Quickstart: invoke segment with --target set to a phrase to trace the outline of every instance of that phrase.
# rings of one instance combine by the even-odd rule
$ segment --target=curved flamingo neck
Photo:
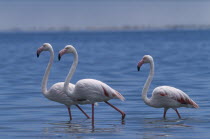
[[[150,66],[150,72],[145,84],[144,85],[142,92],[142,98],[146,104],[151,106],[150,101],[150,100],[147,96],[147,94],[148,90],[153,78],[154,74],[154,63],[152,59],[150,59],[150,64],[149,62]]]
[[[78,64],[78,55],[76,50],[74,49],[73,53],[74,57],[74,60],[69,72],[65,80],[64,87],[64,91],[68,94],[66,95],[72,96],[72,92],[68,91],[68,87],[71,79],[72,79],[72,75],[73,76],[75,71]]]
[[[46,69],[45,72],[42,82],[42,93],[46,96],[48,93],[47,88],[47,84],[50,71],[54,58],[54,53],[53,49],[51,49],[49,50],[50,54],[50,60],[49,61]]]

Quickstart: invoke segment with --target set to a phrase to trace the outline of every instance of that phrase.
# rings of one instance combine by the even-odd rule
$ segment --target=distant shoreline
[[[140,31],[155,31],[180,30],[210,30],[210,25],[175,25],[157,26],[150,26],[146,25],[148,26],[130,26],[112,27],[96,27],[78,28],[65,27],[57,28],[53,27],[45,28],[39,28],[35,27],[26,29],[22,29],[17,27],[9,29],[1,30],[0,31],[1,32],[110,32],[110,31],[114,32],[129,31],[127,32]]]

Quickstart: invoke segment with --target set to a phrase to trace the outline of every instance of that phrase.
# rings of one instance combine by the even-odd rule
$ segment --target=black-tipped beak
[[[59,62],[60,60],[63,54],[64,55],[66,53],[66,49],[63,49],[59,52],[58,57]]]
[[[39,53],[37,51],[37,59],[39,57]]]
[[[60,62],[61,57],[60,53],[59,55],[58,53],[58,59]]]
[[[41,47],[37,49],[37,56],[38,58],[40,54],[43,50],[42,45]]]
[[[140,71],[140,67],[138,66],[137,65],[137,70]]]
[[[144,61],[142,60],[138,62],[137,67],[137,69],[139,72],[141,67],[144,63]]]

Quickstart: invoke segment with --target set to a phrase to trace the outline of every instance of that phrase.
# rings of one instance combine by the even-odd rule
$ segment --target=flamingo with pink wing
[[[63,55],[65,54],[72,53],[74,57],[74,60],[71,68],[66,78],[64,85],[64,92],[75,101],[79,104],[92,104],[92,126],[94,126],[94,103],[99,102],[104,102],[109,105],[117,111],[121,113],[122,117],[122,121],[124,119],[126,114],[122,111],[110,103],[108,101],[111,99],[119,99],[123,101],[126,99],[117,91],[106,84],[98,80],[92,79],[84,79],[80,80],[75,84],[75,88],[72,90],[68,88],[68,85],[76,69],[78,62],[78,55],[76,49],[71,45],[67,45],[66,47],[59,52],[58,59],[60,60]]]
[[[194,108],[199,108],[199,106],[185,93],[179,89],[169,86],[160,86],[154,89],[151,98],[148,98],[147,95],[148,90],[153,78],[154,74],[154,62],[152,56],[146,54],[138,64],[137,67],[138,71],[139,71],[142,65],[146,63],[149,63],[150,65],[150,72],[142,91],[142,98],[145,103],[146,104],[152,107],[159,108],[164,108],[164,112],[163,116],[164,120],[166,117],[166,113],[169,108],[171,108],[175,110],[179,118],[181,119],[181,117],[177,109],[177,108],[181,107]]]

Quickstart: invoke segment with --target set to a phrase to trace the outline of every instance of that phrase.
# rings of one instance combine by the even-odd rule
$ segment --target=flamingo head
[[[75,53],[76,51],[76,49],[71,45],[66,45],[68,46],[64,46],[66,47],[60,51],[58,55],[58,60],[60,60],[62,56],[63,55],[67,53]]]
[[[143,56],[142,60],[139,61],[137,65],[137,70],[140,71],[141,66],[146,63],[150,63],[153,59],[152,56],[148,55],[144,55],[144,58]]]
[[[37,49],[37,57],[39,57],[40,53],[43,51],[50,51],[51,48],[52,50],[52,46],[48,43],[44,43],[42,46]]]

